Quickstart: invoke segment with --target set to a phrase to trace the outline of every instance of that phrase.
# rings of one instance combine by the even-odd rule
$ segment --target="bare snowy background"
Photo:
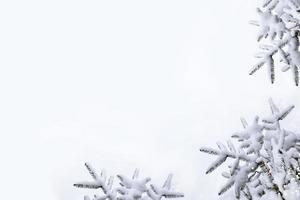
[[[105,168],[109,174],[121,173],[130,175],[136,167],[141,168],[141,176],[151,176],[156,183],[161,184],[169,172],[174,172],[174,188],[187,194],[185,199],[198,200],[218,199],[217,192],[224,181],[217,173],[206,176],[204,172],[213,158],[199,152],[199,146],[213,146],[216,141],[227,139],[232,132],[241,128],[239,117],[243,116],[250,120],[254,115],[268,113],[267,97],[272,97],[279,106],[295,104],[296,108],[287,119],[290,129],[300,132],[300,90],[293,84],[290,73],[277,73],[275,85],[270,85],[265,68],[253,76],[248,76],[248,71],[256,61],[252,55],[258,51],[256,40],[257,27],[249,25],[248,21],[257,18],[255,11],[256,2],[248,0],[212,1],[195,0],[173,1],[101,1],[97,0],[85,1],[74,0],[28,1],[13,0],[0,2],[0,136],[0,177],[1,199],[62,200],[81,200],[85,191],[74,188],[71,184],[90,178],[84,167],[84,162],[88,161],[97,169]]]

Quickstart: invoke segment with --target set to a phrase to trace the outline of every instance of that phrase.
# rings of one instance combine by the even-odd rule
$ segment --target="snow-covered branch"
[[[261,120],[256,116],[250,126],[243,117],[241,121],[244,129],[233,134],[232,137],[235,141],[234,144],[230,139],[225,146],[223,143],[217,143],[218,149],[203,147],[199,151],[218,157],[207,169],[206,173],[210,173],[216,169],[226,161],[231,161],[228,167],[230,171],[221,174],[228,180],[219,192],[219,196],[227,191],[233,186],[237,200],[243,197],[245,199],[259,199],[261,198],[272,199],[267,195],[274,194],[280,199],[291,199],[289,187],[298,192],[293,192],[295,199],[300,199],[300,135],[282,128],[279,122],[285,119],[295,106],[288,106],[280,110],[273,102],[270,98],[269,103],[271,111],[271,115]]]
[[[257,12],[260,20],[250,22],[250,23],[259,27],[259,32],[257,38],[259,43],[266,43],[259,45],[262,51],[255,56],[260,60],[250,71],[249,74],[252,75],[263,66],[267,66],[271,83],[274,83],[275,79],[275,66],[280,66],[282,71],[285,72],[289,70],[292,71],[293,78],[296,85],[299,86],[299,73],[300,61],[299,42],[300,20],[300,0],[264,0],[260,8],[257,8]]]
[[[120,187],[114,187],[113,183],[114,177],[112,176],[108,179],[107,179],[104,171],[102,170],[100,177],[90,164],[86,163],[85,165],[89,173],[92,177],[94,181],[86,182],[80,182],[73,185],[78,188],[97,189],[102,189],[102,195],[94,195],[93,200],[160,200],[164,198],[179,198],[184,197],[183,193],[173,191],[171,188],[172,174],[169,175],[166,180],[162,187],[157,186],[152,184],[149,187],[148,183],[152,180],[148,177],[141,179],[139,177],[139,171],[137,168],[134,172],[132,179],[122,175],[117,175],[119,182]],[[90,197],[86,196],[85,195],[84,200],[90,200]]]

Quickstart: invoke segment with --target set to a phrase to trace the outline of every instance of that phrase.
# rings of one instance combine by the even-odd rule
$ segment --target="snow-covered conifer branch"
[[[172,175],[170,174],[167,178],[165,182],[162,187],[157,186],[152,183],[149,187],[148,183],[152,180],[148,177],[139,180],[139,171],[137,168],[134,172],[132,179],[122,175],[116,175],[119,180],[119,187],[114,187],[113,183],[114,177],[112,176],[108,179],[107,179],[104,171],[102,171],[100,177],[96,172],[91,166],[90,164],[86,163],[85,165],[89,173],[92,177],[94,181],[88,182],[80,182],[73,185],[78,188],[97,189],[102,189],[102,195],[94,195],[93,200],[160,200],[164,198],[179,198],[184,197],[183,193],[176,192],[171,189],[172,182]],[[85,195],[84,200],[90,200],[90,197],[86,196]]]
[[[252,199],[269,198],[268,195],[272,193],[277,195],[278,199],[285,200],[291,199],[291,192],[288,188],[295,190],[299,193],[294,193],[293,199],[300,199],[300,135],[282,128],[280,122],[286,118],[290,112],[294,109],[293,105],[280,109],[275,105],[272,99],[269,99],[269,103],[271,115],[261,119],[256,116],[252,123],[248,124],[245,119],[241,119],[242,124],[244,129],[233,134],[231,138],[235,139],[235,143],[229,140],[226,145],[219,142],[217,143],[218,149],[203,147],[199,151],[218,157],[208,168],[206,173],[210,173],[216,169],[226,161],[231,161],[228,167],[228,171],[221,174],[228,180],[219,192],[219,195],[222,195],[232,187],[234,188],[234,192],[237,199]]]
[[[262,2],[261,7],[256,9],[260,20],[249,22],[252,24],[259,27],[259,32],[257,38],[258,42],[265,43],[260,45],[262,52],[258,53],[256,56],[259,60],[257,64],[250,70],[249,74],[252,75],[263,66],[267,66],[271,83],[274,83],[275,79],[275,67],[280,66],[283,72],[290,70],[292,73],[294,81],[297,86],[299,85],[299,73],[300,61],[299,42],[300,20],[300,0],[266,0]]]

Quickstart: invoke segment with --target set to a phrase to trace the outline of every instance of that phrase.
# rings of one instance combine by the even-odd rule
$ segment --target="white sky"
[[[255,114],[263,114],[268,111],[267,98],[271,95],[279,105],[295,104],[299,107],[290,115],[291,127],[296,130],[300,119],[300,90],[293,85],[290,73],[279,73],[275,85],[270,85],[265,69],[258,71],[256,76],[247,76],[249,69],[256,62],[252,55],[258,50],[255,40],[256,28],[249,25],[248,21],[255,18],[255,2],[251,0],[237,0],[221,1],[187,0],[183,1],[171,0],[134,1],[68,0],[28,1],[11,0],[0,2],[0,151],[1,164],[0,173],[1,199],[62,200],[80,200],[85,192],[71,187],[74,182],[90,179],[83,165],[87,160],[97,169],[105,168],[109,174],[123,173],[130,176],[135,167],[141,168],[141,175],[151,176],[156,183],[161,184],[169,172],[174,172],[175,187],[187,194],[185,199],[198,200],[217,199],[217,193],[224,180],[220,176],[220,171],[208,176],[203,173],[213,159],[197,151],[199,147],[205,145],[213,145],[216,141],[228,138],[232,132],[241,128],[238,117],[243,116],[250,120]]]

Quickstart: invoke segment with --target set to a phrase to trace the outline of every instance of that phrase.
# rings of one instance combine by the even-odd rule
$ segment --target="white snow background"
[[[255,76],[248,76],[248,71],[256,62],[253,56],[258,50],[256,40],[257,27],[249,25],[248,21],[258,18],[255,13],[256,2],[252,0],[207,1],[201,0],[104,1],[98,0],[55,0],[33,1],[7,0],[0,2],[0,158],[0,191],[1,199],[60,200],[81,200],[86,191],[74,188],[72,183],[91,179],[83,165],[87,161],[100,171],[103,167],[110,174],[122,173],[130,176],[136,167],[141,168],[141,176],[151,176],[155,183],[162,184],[169,172],[174,173],[174,188],[187,194],[184,199],[197,200],[209,200],[218,199],[217,192],[224,182],[219,170],[210,175],[205,175],[205,170],[214,158],[198,152],[199,146],[213,146],[216,141],[227,139],[234,131],[242,128],[239,119],[241,115],[250,121],[257,114],[269,114],[267,99],[271,96],[279,106],[295,104],[296,108],[287,119],[291,129],[300,132],[300,88],[295,87],[290,73],[277,73],[275,84],[271,86],[265,69],[258,71]]]

